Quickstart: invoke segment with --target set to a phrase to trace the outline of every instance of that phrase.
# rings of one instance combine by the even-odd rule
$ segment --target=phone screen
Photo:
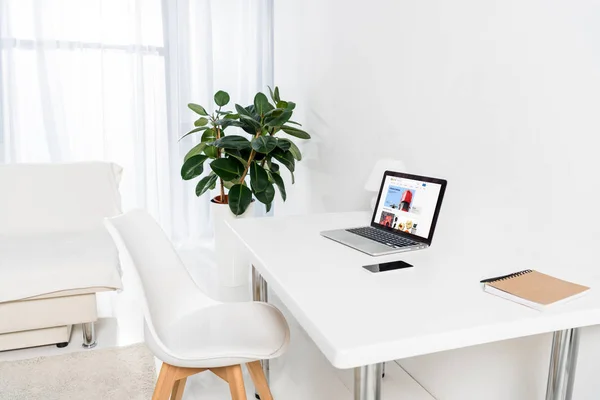
[[[385,263],[376,264],[364,266],[362,267],[373,273],[382,272],[393,270],[413,267],[413,265],[407,263],[399,260],[400,261],[396,261]]]

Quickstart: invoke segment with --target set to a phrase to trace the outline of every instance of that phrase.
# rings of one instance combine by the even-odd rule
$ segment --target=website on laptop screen
[[[375,217],[375,223],[424,238],[428,238],[431,228],[438,199],[442,186],[439,184],[392,176],[387,176],[385,181]]]

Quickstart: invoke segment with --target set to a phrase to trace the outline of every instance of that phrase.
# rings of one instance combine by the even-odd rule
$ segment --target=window
[[[272,83],[272,0],[220,0],[216,2],[201,0],[0,0],[0,162],[66,162],[88,160],[114,161],[125,168],[121,188],[124,208],[141,207],[150,211],[176,241],[192,240],[210,235],[208,198],[195,198],[193,188],[181,181],[180,172],[182,158],[190,147],[191,136],[180,143],[177,139],[193,125],[194,115],[185,107],[188,102],[211,104],[214,90],[227,90],[238,103],[251,102],[254,93]]]
[[[18,0],[5,3],[2,25],[2,79],[5,95],[3,100],[4,131],[19,131],[6,142],[5,157],[12,161],[73,161],[79,159],[111,159],[127,163],[140,136],[148,136],[141,143],[156,141],[156,130],[165,129],[165,69],[160,0],[127,1],[119,0],[86,1],[76,0],[50,1]]]

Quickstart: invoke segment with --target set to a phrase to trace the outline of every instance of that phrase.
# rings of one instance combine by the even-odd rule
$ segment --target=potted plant
[[[195,127],[181,138],[194,134],[201,134],[201,141],[186,153],[180,174],[184,180],[191,180],[203,175],[207,162],[211,172],[199,180],[196,186],[196,195],[200,196],[219,186],[219,194],[211,200],[212,213],[215,226],[215,241],[220,272],[230,277],[221,280],[232,287],[246,279],[242,270],[236,270],[231,254],[235,253],[229,246],[233,239],[227,238],[228,231],[224,221],[231,218],[248,215],[254,199],[265,205],[267,212],[271,209],[277,187],[282,199],[286,201],[286,192],[284,182],[281,176],[281,164],[291,173],[293,185],[295,165],[302,158],[301,153],[296,144],[281,134],[303,139],[310,139],[310,135],[298,127],[300,124],[291,120],[296,103],[281,100],[278,87],[273,90],[269,89],[271,101],[261,92],[257,93],[252,104],[245,107],[235,103],[235,111],[223,109],[230,103],[230,95],[222,90],[214,94],[215,109],[210,115],[202,105],[190,103],[188,107],[200,116],[194,123]],[[229,134],[233,127],[242,134]]]

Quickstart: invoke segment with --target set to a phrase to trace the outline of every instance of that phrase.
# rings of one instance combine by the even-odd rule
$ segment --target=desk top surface
[[[522,245],[511,245],[510,240],[500,233],[483,241],[457,237],[449,231],[435,238],[429,249],[378,257],[372,257],[320,236],[320,231],[368,225],[371,214],[364,212],[234,220],[229,224],[247,248],[253,264],[334,366],[348,368],[569,328],[600,324],[600,290],[594,289],[600,282],[600,270],[588,251],[567,248],[559,252],[555,243],[531,243],[525,246],[534,250],[524,252]],[[592,287],[585,297],[540,312],[483,292],[479,280],[530,268]],[[403,260],[415,266],[411,268],[372,274],[361,266],[393,260]],[[546,246],[548,251],[540,251]]]

